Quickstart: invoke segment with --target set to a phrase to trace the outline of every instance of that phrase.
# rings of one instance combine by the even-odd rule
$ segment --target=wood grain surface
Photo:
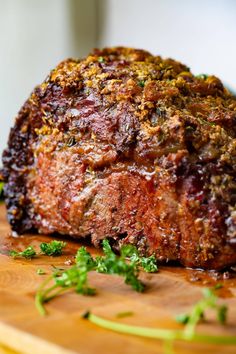
[[[203,286],[211,286],[219,282],[223,284],[223,288],[219,290],[219,295],[229,308],[228,325],[222,326],[216,322],[214,314],[210,312],[206,323],[199,325],[198,330],[204,333],[236,335],[236,281],[233,273],[218,273],[184,269],[176,266],[160,266],[160,271],[156,274],[141,274],[142,278],[147,286],[146,292],[142,294],[136,293],[123,283],[122,279],[116,276],[110,276],[98,274],[91,274],[90,283],[97,288],[97,295],[93,297],[83,296],[72,293],[68,293],[52,301],[47,305],[48,315],[44,317],[40,316],[35,308],[34,301],[35,292],[41,283],[51,272],[53,266],[65,267],[71,262],[76,251],[81,244],[67,238],[68,244],[62,257],[41,256],[33,260],[15,260],[8,256],[9,249],[16,249],[20,250],[29,245],[39,246],[41,241],[50,241],[50,237],[42,235],[30,234],[19,237],[12,237],[5,215],[5,207],[1,203],[0,211],[0,353],[59,354],[79,353],[84,354],[97,353],[128,354],[139,354],[164,353],[162,341],[120,334],[100,328],[80,317],[87,310],[111,320],[143,326],[170,328],[182,327],[172,319],[176,314],[188,311],[194,303],[200,299],[202,295],[201,291]],[[174,345],[174,353],[198,353],[202,352],[210,354],[226,353],[236,353],[236,346],[224,346],[193,344],[179,342]],[[132,311],[134,315],[124,318],[117,318],[117,313]],[[42,276],[37,274],[38,267],[44,269],[47,274]],[[94,248],[88,247],[93,254],[98,253]]]

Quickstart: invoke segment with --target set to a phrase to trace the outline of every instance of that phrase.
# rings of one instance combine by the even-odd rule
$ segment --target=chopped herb
[[[62,251],[65,246],[66,246],[66,242],[55,240],[54,240],[49,243],[42,243],[40,244],[40,248],[42,252],[43,253],[50,256],[58,256],[62,254]]]
[[[102,63],[106,61],[105,60],[101,55],[99,58],[98,56],[98,62]]]
[[[45,275],[46,273],[43,269],[39,268],[37,270],[37,274],[40,275]]]
[[[138,84],[140,87],[144,87],[145,85],[145,81],[139,81]]]
[[[29,259],[33,258],[37,256],[37,254],[33,246],[31,246],[27,247],[24,251],[19,252],[14,250],[11,250],[9,253],[10,256],[14,258],[24,258]]]
[[[118,318],[122,318],[132,316],[135,314],[131,311],[127,311],[125,312],[121,312],[116,314],[117,319]]]

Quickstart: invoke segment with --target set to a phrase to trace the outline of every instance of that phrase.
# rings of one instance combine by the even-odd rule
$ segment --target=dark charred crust
[[[29,200],[27,200],[26,180],[28,168],[32,164],[33,160],[31,149],[29,144],[30,136],[28,128],[28,116],[29,114],[27,102],[22,108],[17,117],[14,128],[12,128],[9,137],[8,148],[3,153],[2,159],[4,168],[2,169],[2,173],[5,183],[4,192],[7,209],[7,214],[8,220],[13,230],[22,233],[28,230],[32,229],[33,225],[28,214],[28,208]]]
[[[9,137],[8,147],[3,154],[3,168],[0,173],[0,179],[5,181],[5,194],[9,221],[14,231],[21,233],[34,228],[40,232],[69,234],[74,237],[91,237],[92,242],[98,247],[104,237],[112,239],[114,248],[118,248],[124,243],[134,243],[142,254],[155,254],[160,261],[178,261],[187,266],[209,268],[222,268],[236,262],[236,127],[236,98],[226,90],[219,79],[213,76],[195,77],[186,66],[173,60],[153,56],[147,51],[119,47],[97,50],[83,60],[68,59],[59,64],[40,86],[36,88],[20,111]]]

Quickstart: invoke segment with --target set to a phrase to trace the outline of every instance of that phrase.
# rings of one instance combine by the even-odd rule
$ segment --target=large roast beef
[[[104,238],[109,238],[114,248],[118,249],[124,243],[134,244],[143,255],[155,254],[159,261],[177,261],[186,266],[210,269],[220,269],[236,263],[236,99],[222,84],[218,78],[206,75],[194,76],[187,67],[171,59],[163,59],[142,50],[118,47],[97,50],[82,60],[68,59],[57,66],[40,86],[35,89],[20,111],[10,134],[8,146],[3,155],[2,178],[5,182],[5,195],[9,222],[15,232],[22,233],[32,230],[47,234],[58,233],[79,239],[86,237],[97,247]]]

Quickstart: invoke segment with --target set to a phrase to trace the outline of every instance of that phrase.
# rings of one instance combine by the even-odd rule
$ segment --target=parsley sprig
[[[103,240],[103,246],[104,256],[93,257],[84,247],[79,248],[75,257],[75,264],[67,270],[59,271],[55,271],[41,286],[38,290],[36,295],[35,302],[37,308],[42,315],[46,314],[44,304],[62,293],[73,290],[77,293],[85,295],[94,295],[97,290],[90,286],[88,282],[88,273],[94,271],[101,273],[113,275],[118,275],[123,277],[126,284],[130,285],[134,290],[140,292],[144,291],[144,285],[138,278],[141,267],[147,272],[153,272],[158,270],[154,256],[148,257],[139,257],[138,252],[134,246],[129,245],[125,245],[121,247],[120,255],[116,255],[113,251],[108,240]]]
[[[217,302],[218,298],[213,289],[207,288],[203,290],[203,299],[194,305],[189,315],[182,315],[178,318],[178,322],[184,323],[184,328],[181,330],[144,327],[128,325],[126,324],[115,322],[105,319],[90,312],[86,312],[82,317],[99,326],[116,332],[134,335],[144,337],[157,339],[165,341],[168,345],[168,349],[172,347],[173,341],[178,340],[203,343],[225,345],[236,345],[236,336],[223,336],[217,335],[217,336],[199,333],[196,330],[196,326],[205,314],[206,309],[211,308],[215,309],[217,313],[217,318],[222,325],[226,322],[227,308],[225,305],[219,305]]]
[[[8,254],[14,258],[22,258],[31,259],[41,254],[44,254],[50,256],[58,256],[62,254],[62,249],[66,246],[66,242],[55,240],[52,241],[47,243],[42,243],[40,244],[40,248],[41,252],[37,252],[33,246],[29,246],[24,250],[20,252],[13,250],[12,249]]]
[[[195,342],[212,344],[231,345],[236,345],[236,336],[223,336],[217,335],[217,336],[205,334],[196,333],[190,338],[184,330],[174,330],[170,329],[154,328],[137,326],[129,325],[121,323],[108,320],[94,314],[90,312],[86,312],[83,317],[87,319],[91,322],[99,326],[116,332],[134,335],[144,337],[163,340],[168,341],[180,340],[190,342]]]
[[[133,246],[129,245],[121,247],[120,256],[117,256],[112,250],[109,244],[108,240],[103,240],[103,249],[105,256],[101,257],[97,257],[95,261],[96,263],[96,268],[97,272],[101,273],[110,274],[116,274],[124,277],[125,283],[131,286],[135,291],[141,292],[144,290],[144,286],[142,282],[138,279],[139,269],[139,262],[133,258],[134,254],[136,258],[137,250]],[[129,258],[129,262],[126,261],[126,258]]]
[[[210,308],[216,311],[217,316],[217,320],[222,324],[224,324],[226,320],[227,314],[227,306],[223,305],[217,303],[218,299],[217,295],[215,293],[213,289],[207,288],[203,288],[203,299],[196,303],[189,314],[181,314],[176,317],[176,321],[180,323],[185,324],[185,335],[191,338],[195,332],[196,326],[201,320],[205,318],[205,311]]]

